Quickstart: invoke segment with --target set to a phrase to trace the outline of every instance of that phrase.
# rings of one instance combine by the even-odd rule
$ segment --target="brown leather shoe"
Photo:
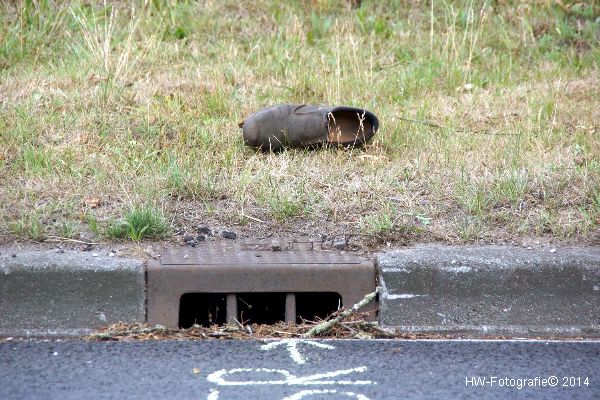
[[[243,129],[243,136],[246,145],[266,151],[277,151],[287,147],[313,147],[324,144],[329,144],[347,147],[361,146],[368,142],[377,131],[379,123],[377,117],[367,110],[345,106],[327,107],[290,104],[283,104],[274,106],[257,111],[246,118],[240,125]]]

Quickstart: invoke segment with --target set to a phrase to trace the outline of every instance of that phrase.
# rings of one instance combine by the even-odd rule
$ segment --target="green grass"
[[[397,0],[364,1],[356,9],[346,0],[314,0],[305,2],[249,1],[230,0],[204,3],[171,0],[125,3],[26,1],[0,3],[0,235],[38,239],[57,237],[98,241],[106,238],[153,239],[167,236],[166,226],[191,232],[199,222],[224,227],[241,224],[242,233],[354,234],[431,241],[467,242],[539,238],[592,242],[600,237],[598,186],[600,179],[600,83],[598,33],[600,29],[600,6],[595,2],[546,1],[502,2],[461,0],[418,3]],[[286,151],[280,154],[258,154],[244,147],[238,123],[258,108],[282,102],[356,105],[377,113],[382,124],[372,144],[363,150]],[[156,210],[137,209],[126,215],[122,212],[137,204],[153,204]],[[99,198],[98,206],[86,206],[86,198]]]
[[[126,238],[135,241],[140,241],[143,239],[160,239],[165,237],[169,229],[168,225],[160,212],[151,208],[133,208],[120,220],[111,222],[108,226],[106,232],[107,236],[111,238],[120,239]]]
[[[388,212],[382,212],[382,213],[370,216],[363,217],[361,221],[361,229],[364,233],[377,235],[379,234],[392,232],[394,227],[394,223],[393,216]]]
[[[44,239],[45,235],[45,229],[43,224],[38,213],[34,212],[28,215],[21,217],[17,220],[9,222],[10,232],[19,237],[23,237],[30,238],[36,241]]]

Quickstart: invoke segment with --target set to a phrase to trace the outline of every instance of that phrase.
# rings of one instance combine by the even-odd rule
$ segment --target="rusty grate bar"
[[[191,248],[173,248],[165,252],[159,260],[151,260],[148,265],[148,322],[153,325],[158,324],[173,328],[178,327],[181,296],[185,294],[202,293],[226,293],[226,321],[231,322],[238,317],[238,293],[278,293],[285,294],[285,322],[295,322],[298,314],[298,298],[297,294],[338,293],[345,305],[350,306],[361,300],[364,295],[375,290],[375,268],[373,262],[350,254],[333,251],[322,250],[311,244],[308,249],[302,249],[279,246],[273,251],[273,246],[230,242]],[[369,319],[375,319],[376,313],[372,312]]]

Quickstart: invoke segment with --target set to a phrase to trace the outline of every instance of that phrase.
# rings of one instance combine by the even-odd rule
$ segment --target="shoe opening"
[[[366,115],[366,112],[357,110],[341,110],[328,113],[328,139],[330,143],[339,144],[363,144],[372,136],[373,124],[370,117]]]

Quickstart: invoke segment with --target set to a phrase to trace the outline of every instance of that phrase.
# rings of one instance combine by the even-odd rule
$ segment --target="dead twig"
[[[378,287],[375,291],[366,295],[361,301],[350,308],[340,313],[338,316],[331,320],[326,321],[312,328],[301,337],[307,338],[322,334],[328,331],[343,320],[359,309],[365,306],[375,299],[376,295],[381,291],[381,287]]]
[[[283,335],[298,336],[302,336],[302,334],[292,332],[278,331],[276,331],[272,332],[278,334]]]
[[[241,215],[242,218],[247,218],[256,222],[263,223],[265,223],[265,221],[259,219],[251,216],[242,212]]]
[[[70,242],[88,245],[97,245],[101,243],[94,242],[90,242],[74,239],[55,236],[47,236],[44,240],[44,241],[49,242]]]
[[[403,117],[399,117],[399,119],[405,121],[414,123],[428,126],[440,129],[444,129],[444,127],[435,123],[429,121],[412,119]]]

